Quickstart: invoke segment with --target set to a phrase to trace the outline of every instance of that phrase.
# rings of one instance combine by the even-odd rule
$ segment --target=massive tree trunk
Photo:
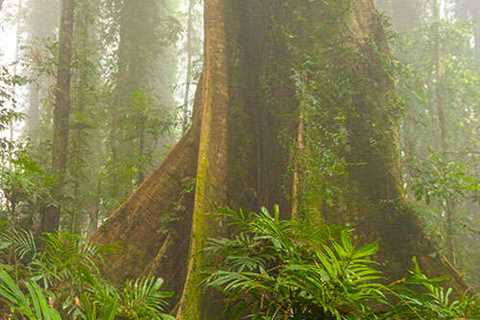
[[[200,296],[198,272],[204,263],[200,255],[205,239],[215,234],[216,222],[207,214],[220,206],[229,206],[248,209],[258,209],[260,205],[282,204],[285,212],[289,211],[288,196],[288,180],[289,148],[287,139],[281,144],[280,132],[284,132],[289,138],[296,127],[296,107],[294,91],[289,79],[290,69],[287,64],[283,64],[286,49],[284,44],[278,45],[272,37],[265,43],[272,26],[267,13],[258,1],[236,2],[238,1],[206,1],[206,19],[205,68],[195,101],[193,125],[158,170],[142,184],[130,198],[97,233],[96,240],[105,243],[119,243],[119,251],[112,259],[110,274],[119,280],[149,272],[165,277],[168,287],[181,294],[186,276],[185,298],[179,310],[182,317],[187,318],[193,313],[200,314]],[[262,84],[269,87],[268,93],[264,92]],[[188,264],[188,255],[196,257]],[[192,230],[196,235],[191,237]]]
[[[65,176],[67,165],[67,156],[69,133],[70,105],[71,105],[70,93],[71,81],[71,69],[73,49],[72,46],[73,41],[74,11],[74,0],[63,0],[62,5],[62,12],[60,28],[59,47],[59,55],[57,75],[57,84],[55,89],[54,126],[52,146],[52,170],[55,180],[53,192],[58,197],[62,194],[65,182]],[[60,219],[60,206],[58,205],[51,205],[43,212],[40,232],[52,232],[58,230]]]
[[[207,301],[200,287],[201,271],[208,263],[203,251],[207,239],[224,231],[221,222],[210,214],[217,208],[226,206],[251,210],[280,203],[285,219],[298,207],[306,208],[302,195],[309,192],[303,172],[310,172],[308,166],[298,159],[298,153],[306,152],[322,160],[323,152],[303,144],[316,124],[303,109],[305,104],[293,71],[305,57],[302,50],[326,36],[331,42],[312,50],[313,55],[325,53],[332,43],[343,45],[348,54],[327,56],[322,65],[342,64],[348,71],[348,79],[341,80],[351,86],[351,102],[341,131],[347,131],[345,152],[346,172],[339,175],[345,195],[347,209],[328,213],[332,220],[352,223],[356,226],[359,241],[379,241],[383,249],[380,255],[393,276],[404,275],[413,256],[418,256],[421,262],[430,267],[438,264],[433,246],[426,240],[415,215],[404,206],[399,161],[398,126],[387,107],[394,83],[382,64],[389,54],[384,35],[371,0],[347,1],[323,3],[298,1],[288,3],[266,0],[205,0],[205,68],[195,102],[193,125],[158,170],[147,179],[98,231],[94,238],[101,243],[116,243],[119,249],[109,260],[108,273],[118,281],[147,273],[164,277],[168,287],[178,293],[177,319],[213,319],[221,317],[221,313],[212,314],[212,300]],[[324,86],[335,84],[335,79],[311,73],[307,78],[308,82],[321,82]],[[303,26],[295,20],[300,9],[304,10],[308,26]],[[324,19],[335,11],[343,20],[330,20]],[[326,214],[320,207],[307,213],[313,215]],[[330,113],[328,104],[320,105],[326,115]],[[312,207],[319,202],[310,201]]]

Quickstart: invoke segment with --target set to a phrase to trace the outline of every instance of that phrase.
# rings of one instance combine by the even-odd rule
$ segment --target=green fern
[[[1,299],[10,306],[10,316],[21,315],[30,320],[61,320],[59,313],[50,306],[48,302],[48,299],[42,289],[33,281],[24,282],[27,292],[25,294],[5,270],[0,270],[0,299]]]
[[[31,232],[26,230],[20,229],[10,229],[0,234],[0,253],[2,261],[10,264],[19,263],[26,260],[30,260],[34,259],[37,252],[37,248],[34,236]]]
[[[171,319],[163,313],[168,304],[166,303],[166,299],[172,297],[172,293],[161,291],[164,280],[152,277],[145,278],[141,278],[134,281],[128,281],[123,291],[121,302],[122,300],[121,314],[132,319],[151,319],[156,320]]]
[[[237,213],[227,210],[222,212],[230,222],[230,227],[237,232],[230,238],[212,239],[207,249],[210,253],[222,258],[220,270],[214,271],[205,281],[206,285],[222,291],[230,301],[232,306],[239,306],[242,301],[247,301],[245,310],[239,310],[240,314],[247,313],[259,319],[319,319],[322,315],[326,319],[357,319],[370,313],[369,301],[384,302],[384,286],[378,283],[382,275],[376,269],[372,257],[377,251],[377,245],[370,245],[357,249],[352,245],[349,231],[342,231],[335,237],[329,232],[304,232],[309,228],[307,222],[291,221],[280,221],[277,214],[272,215],[264,208],[258,213]]]
[[[397,295],[399,299],[399,303],[392,308],[387,314],[386,319],[409,319],[416,320],[443,319],[447,320],[466,319],[480,319],[480,307],[477,295],[465,294],[459,297],[454,297],[454,292],[452,288],[443,287],[443,279],[439,278],[430,278],[423,273],[415,258],[413,261],[414,266],[410,272],[410,277],[406,279],[405,283],[396,286],[392,289]]]
[[[128,320],[170,320],[175,319],[164,313],[167,306],[167,300],[173,294],[161,290],[163,282],[160,278],[149,277],[127,282],[123,288],[117,288],[102,277],[97,264],[102,261],[103,248],[82,239],[77,235],[66,233],[46,234],[42,239],[42,249],[37,251],[32,233],[21,231],[9,231],[0,236],[4,244],[3,251],[7,257],[14,253],[16,258],[12,265],[5,265],[0,271],[0,299],[8,310],[3,310],[5,314],[10,314],[14,319],[45,320],[70,319],[87,320],[113,320],[117,319]],[[15,273],[15,279],[8,273]],[[21,259],[27,256],[31,259]]]

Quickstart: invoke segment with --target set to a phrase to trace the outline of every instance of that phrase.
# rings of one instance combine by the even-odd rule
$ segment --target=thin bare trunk
[[[442,154],[447,160],[449,156],[448,135],[448,131],[445,112],[445,101],[443,84],[444,80],[444,72],[441,58],[442,53],[440,33],[441,13],[441,6],[438,0],[432,0],[432,11],[434,12],[435,34],[434,61],[434,71],[435,75],[434,92],[434,97],[435,107],[438,124],[440,148]],[[447,257],[451,263],[455,264],[454,223],[454,211],[455,209],[453,200],[449,197],[442,206],[447,216],[446,225],[446,241]]]
[[[15,56],[15,61],[13,73],[16,77],[18,74],[18,66],[20,62],[20,55],[21,33],[21,19],[23,11],[23,0],[18,0],[17,6],[18,6],[17,10],[16,23],[16,33]],[[18,99],[17,94],[17,88],[15,85],[13,94],[14,100],[14,104],[13,108],[16,110],[18,106],[17,103]],[[10,122],[10,140],[13,141],[14,137],[15,121]],[[0,6],[1,9],[1,3]]]
[[[184,133],[187,129],[191,119],[190,114],[190,91],[192,78],[193,64],[192,66],[193,54],[193,26],[194,18],[193,14],[194,6],[194,0],[187,0],[188,2],[187,25],[186,44],[187,58],[185,91],[184,95],[183,110],[183,121],[182,128]]]
[[[473,0],[469,1],[471,2],[470,6],[471,6],[470,10],[474,26],[475,50],[476,49],[477,56],[480,57],[480,3],[477,1]]]
[[[302,172],[303,165],[302,163],[302,159],[305,148],[305,124],[304,113],[300,105],[300,114],[298,124],[295,151],[293,162],[294,164],[291,190],[292,194],[291,207],[291,214],[292,218],[298,218],[301,209],[300,207],[302,187],[301,188]]]
[[[29,105],[27,115],[26,123],[27,131],[27,135],[34,145],[37,145],[38,140],[39,142],[38,132],[40,121],[40,107],[39,109],[40,101],[40,91],[39,84],[34,82],[29,85]]]

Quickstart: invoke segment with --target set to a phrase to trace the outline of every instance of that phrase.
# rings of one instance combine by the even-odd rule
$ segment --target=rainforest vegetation
[[[0,0],[0,319],[26,320],[241,320],[393,320],[480,319],[480,0]]]

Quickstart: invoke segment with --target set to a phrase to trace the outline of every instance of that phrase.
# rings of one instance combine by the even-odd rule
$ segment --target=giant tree
[[[412,256],[417,256],[424,267],[432,271],[440,267],[440,260],[431,243],[426,239],[413,211],[405,205],[400,171],[398,131],[399,112],[395,104],[387,41],[379,18],[371,0],[309,1],[205,0],[205,64],[200,86],[197,91],[192,126],[159,168],[130,197],[99,230],[94,239],[103,243],[118,243],[119,249],[111,258],[108,272],[118,280],[151,273],[164,277],[169,287],[179,294],[178,319],[220,318],[201,289],[202,271],[210,262],[204,251],[208,238],[225,231],[221,219],[212,214],[219,207],[243,208],[249,211],[279,203],[285,219],[302,215],[321,225],[324,221],[348,223],[356,228],[359,242],[378,240],[383,248],[380,254],[384,265],[392,278],[403,275],[410,266]],[[319,182],[318,176],[326,178]]]

